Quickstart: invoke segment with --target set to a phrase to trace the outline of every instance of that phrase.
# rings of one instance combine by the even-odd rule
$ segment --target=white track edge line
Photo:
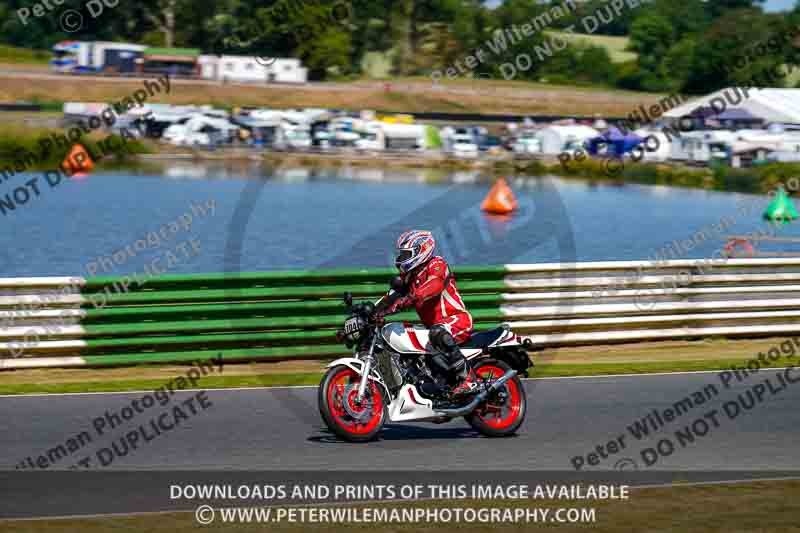
[[[579,376],[560,376],[529,378],[522,378],[523,381],[536,381],[559,380],[606,378],[649,377],[659,377],[675,375],[710,374],[716,374],[727,371],[727,369],[717,370],[685,371],[671,372],[593,375]],[[6,394],[0,396],[0,398],[45,397],[64,396],[121,395],[145,394],[155,392],[151,390],[135,390],[133,391],[106,391],[88,392],[54,393]],[[296,385],[294,386],[234,387],[228,388],[224,387],[196,389],[181,389],[174,392],[196,392],[235,391],[268,390],[276,390],[317,388],[317,385]],[[796,367],[771,367],[760,369],[767,371],[778,371]]]

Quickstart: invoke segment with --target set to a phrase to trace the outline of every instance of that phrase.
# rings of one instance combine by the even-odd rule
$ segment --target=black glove
[[[404,283],[400,276],[395,276],[390,282],[390,288],[396,292],[402,295],[407,295],[407,288]]]
[[[385,321],[385,317],[386,315],[381,312],[374,312],[370,318],[373,323],[377,326],[381,327],[384,325]]]

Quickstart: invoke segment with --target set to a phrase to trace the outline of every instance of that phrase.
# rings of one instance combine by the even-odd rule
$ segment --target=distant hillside
[[[634,60],[638,57],[636,53],[625,51],[629,41],[629,37],[598,35],[591,35],[550,31],[549,34],[555,35],[573,43],[582,42],[587,43],[606,48],[611,58],[613,63],[621,63],[627,61]]]

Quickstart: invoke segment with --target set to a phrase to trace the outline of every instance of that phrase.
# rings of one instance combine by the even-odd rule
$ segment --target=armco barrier
[[[122,278],[0,278],[0,369],[82,366],[108,366],[191,361],[220,355],[227,361],[279,360],[297,358],[331,358],[349,353],[333,336],[344,320],[341,294],[349,289],[355,297],[376,299],[385,291],[393,272],[387,269],[192,275],[151,278],[140,288]],[[475,318],[476,329],[490,328],[505,321],[540,347],[718,336],[756,336],[789,334],[800,331],[800,258],[722,259],[712,263],[694,260],[512,265],[482,268],[458,268],[455,273],[466,303]],[[413,310],[396,316],[400,320],[416,320]]]

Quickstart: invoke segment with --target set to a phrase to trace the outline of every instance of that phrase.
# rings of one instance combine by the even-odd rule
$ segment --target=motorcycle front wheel
[[[328,370],[321,381],[318,392],[318,402],[320,413],[327,427],[339,437],[350,442],[364,442],[372,440],[379,434],[385,422],[387,402],[379,384],[370,379],[365,393],[365,397],[361,404],[357,403],[358,389],[362,376],[346,365],[338,365]]]
[[[520,378],[516,376],[507,382],[481,406],[464,418],[471,426],[482,434],[489,437],[504,437],[514,434],[524,421],[527,407],[527,399],[525,390]],[[484,380],[488,383],[498,379],[511,369],[505,362],[494,360],[487,360],[478,363],[474,370],[479,381]]]

